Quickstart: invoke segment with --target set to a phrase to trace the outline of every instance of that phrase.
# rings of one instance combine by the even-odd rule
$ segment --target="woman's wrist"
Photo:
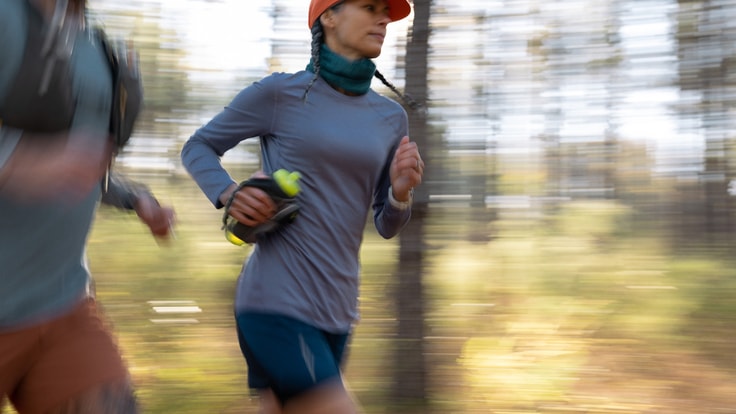
[[[410,189],[405,197],[401,197],[404,201],[400,201],[394,194],[393,188],[394,187],[390,186],[388,192],[388,196],[390,204],[395,208],[399,210],[405,210],[412,206],[413,199],[413,188]]]
[[[238,183],[233,183],[224,190],[217,199],[222,205],[224,207],[230,204],[238,187]]]

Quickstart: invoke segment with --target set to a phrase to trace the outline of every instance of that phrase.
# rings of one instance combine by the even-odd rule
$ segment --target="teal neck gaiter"
[[[355,94],[362,95],[368,92],[376,69],[375,64],[369,59],[365,58],[353,61],[351,61],[333,52],[323,43],[320,49],[320,75],[332,86]],[[310,72],[315,73],[314,62],[312,58],[306,68]]]

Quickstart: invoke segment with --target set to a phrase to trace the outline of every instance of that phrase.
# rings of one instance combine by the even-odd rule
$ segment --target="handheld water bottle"
[[[268,177],[253,177],[240,183],[233,195],[242,188],[248,186],[256,187],[267,193],[277,206],[277,212],[269,220],[254,227],[242,224],[228,214],[232,197],[225,207],[225,212],[223,216],[223,225],[226,239],[232,243],[239,246],[248,243],[255,243],[258,235],[272,231],[287,223],[291,222],[296,218],[299,208],[295,200],[296,195],[301,191],[298,181],[301,176],[297,171],[290,172],[281,168]]]

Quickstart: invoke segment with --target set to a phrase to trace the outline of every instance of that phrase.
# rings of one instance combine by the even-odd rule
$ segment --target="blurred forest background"
[[[363,257],[362,316],[351,345],[345,377],[367,413],[736,413],[736,361],[734,354],[736,271],[734,254],[736,175],[736,1],[722,0],[415,0],[411,18],[390,25],[384,53],[376,62],[389,79],[426,106],[426,111],[409,111],[411,137],[418,142],[427,164],[427,180],[418,190],[413,220],[399,239],[384,242],[367,222]],[[303,70],[309,56],[306,0],[90,0],[93,18],[103,21],[111,35],[132,39],[140,52],[146,91],[145,109],[131,144],[119,157],[117,167],[151,186],[164,202],[177,208],[177,239],[159,246],[133,216],[102,207],[91,238],[89,255],[99,297],[115,326],[145,408],[148,413],[255,413],[257,405],[248,393],[231,313],[234,281],[249,250],[228,244],[220,229],[221,212],[213,208],[182,169],[178,154],[185,140],[244,87],[270,72]],[[258,141],[246,141],[222,160],[235,179],[244,179],[258,167]],[[374,88],[392,97],[378,82]]]

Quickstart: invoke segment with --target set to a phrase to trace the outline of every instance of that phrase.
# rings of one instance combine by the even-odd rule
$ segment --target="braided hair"
[[[313,63],[314,75],[307,86],[303,98],[305,102],[309,92],[313,85],[319,77],[320,69],[320,50],[321,46],[324,42],[324,33],[322,25],[319,19],[317,19],[311,29],[312,38],[311,45],[311,58]],[[374,76],[398,96],[400,97],[403,102],[413,110],[423,110],[423,106],[409,95],[399,91],[398,88],[388,81],[382,73],[376,70]],[[332,7],[333,9],[338,7],[343,3],[341,2]]]
[[[313,63],[314,75],[307,86],[303,98],[306,103],[308,93],[315,82],[318,79],[321,67],[320,62],[320,50],[321,44],[325,41],[323,40],[324,34],[321,23],[318,18],[311,29],[312,36],[311,49],[311,58]]]
[[[386,86],[402,99],[403,102],[407,105],[413,110],[417,111],[422,109],[422,105],[414,99],[408,94],[400,92],[393,84],[386,79],[382,73],[376,70],[374,76],[382,82]]]

